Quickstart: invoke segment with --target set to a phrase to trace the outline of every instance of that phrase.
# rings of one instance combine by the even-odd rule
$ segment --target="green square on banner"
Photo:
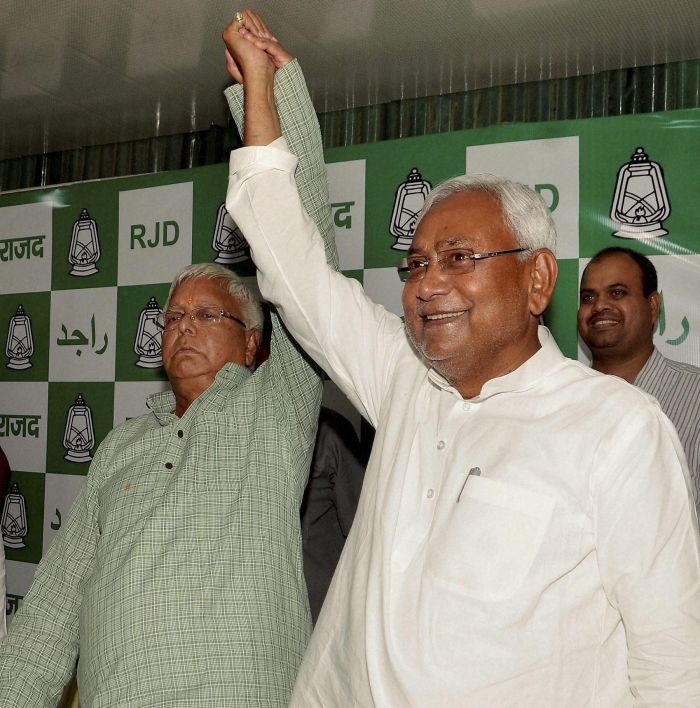
[[[361,284],[363,283],[364,271],[362,270],[345,270],[341,272],[347,277],[357,280]]]
[[[85,475],[98,446],[113,426],[113,412],[114,382],[49,382],[49,422],[47,436],[46,471],[50,473]]]
[[[49,349],[48,345],[50,314],[50,292],[41,293],[24,293],[13,295],[0,295],[0,342],[2,346],[3,363],[0,367],[0,381],[45,381],[48,377]]]
[[[169,290],[169,284],[160,284],[151,285],[120,286],[117,293],[117,324],[116,381],[143,381],[162,380],[166,378],[162,365],[161,349],[162,343],[162,334],[155,322],[158,312],[164,308]]]
[[[3,509],[2,521],[4,549],[5,556],[8,560],[32,563],[38,563],[42,555],[44,503],[44,473],[16,471],[12,470],[10,481],[10,486]]]
[[[592,257],[597,251],[610,246],[632,247],[648,255],[700,252],[700,240],[697,236],[697,187],[700,169],[697,158],[700,147],[700,131],[688,129],[688,125],[698,120],[699,111],[675,111],[657,115],[653,114],[620,117],[581,122],[581,257]],[[617,193],[618,198],[615,206],[632,219],[637,209],[642,223],[651,212],[661,212],[657,231],[631,228],[621,229],[621,223],[610,217]],[[670,213],[664,218],[663,200],[657,192],[665,191]],[[664,188],[657,187],[659,181],[663,182]],[[631,159],[635,155],[636,165]]]
[[[365,268],[393,267],[404,256],[411,239],[405,235],[410,231],[411,223],[430,188],[447,178],[464,172],[463,139],[460,134],[448,135],[434,135],[346,148],[338,148],[327,151],[325,156],[328,163],[366,158]]]
[[[552,301],[544,314],[545,325],[550,329],[559,347],[566,357],[577,359],[578,355],[578,337],[576,316],[579,298],[578,275],[579,268],[578,259],[562,259],[558,261],[559,269],[558,281]]]
[[[215,262],[228,267],[242,277],[255,276],[255,268],[250,258],[248,245],[237,225],[226,210],[225,205],[228,171],[228,163],[204,168],[199,168],[188,171],[193,180],[194,199],[192,255],[192,263],[200,263]]]
[[[81,183],[42,192],[53,203],[53,243],[52,290],[104,287],[116,285],[117,275],[117,194],[114,180]]]

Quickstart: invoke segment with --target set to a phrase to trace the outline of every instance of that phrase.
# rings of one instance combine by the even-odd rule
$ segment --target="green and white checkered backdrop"
[[[252,278],[253,270],[241,236],[223,210],[228,166],[223,165],[0,195],[0,338],[6,356],[0,367],[0,442],[10,461],[13,483],[0,517],[7,561],[8,616],[13,614],[28,589],[37,563],[62,523],[84,479],[96,447],[113,426],[145,411],[144,396],[168,386],[160,361],[160,338],[153,319],[165,300],[171,275],[186,263],[219,260]],[[664,307],[655,342],[665,356],[700,365],[698,182],[700,145],[700,110],[612,118],[504,126],[328,150],[326,157],[337,238],[343,271],[362,282],[369,296],[399,314],[401,285],[394,268],[410,242],[413,219],[431,185],[464,171],[502,173],[536,188],[549,203],[559,231],[560,281],[547,320],[565,354],[586,360],[576,334],[577,282],[586,260],[602,247],[618,244],[633,247],[651,256],[659,271]],[[341,411],[348,405],[329,393]]]

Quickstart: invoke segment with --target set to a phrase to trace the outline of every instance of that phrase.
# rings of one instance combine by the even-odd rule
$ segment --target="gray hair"
[[[246,324],[246,329],[263,331],[264,317],[260,299],[256,293],[237,275],[222,265],[211,263],[200,263],[187,266],[178,272],[173,278],[164,310],[168,308],[174,290],[185,281],[198,278],[216,280],[224,292],[228,293],[240,305],[242,318]]]
[[[526,185],[489,174],[470,174],[455,177],[444,182],[434,189],[427,198],[416,223],[416,228],[427,212],[435,205],[451,196],[462,192],[475,191],[485,192],[496,198],[502,209],[506,223],[512,230],[520,246],[532,252],[546,247],[556,254],[556,229],[547,205],[541,195]]]

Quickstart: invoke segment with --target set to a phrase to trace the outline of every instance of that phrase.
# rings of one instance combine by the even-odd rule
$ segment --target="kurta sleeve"
[[[323,166],[320,137],[313,152],[306,150],[307,140],[296,141],[286,132],[291,124],[300,135],[306,134],[311,119],[317,130],[316,118],[308,95],[304,89],[308,117],[292,111],[293,121],[285,120],[286,103],[276,95],[280,109],[283,131],[298,159],[282,145],[242,148],[232,152],[227,200],[227,208],[247,238],[258,270],[258,280],[263,295],[274,304],[297,341],[329,374],[365,417],[376,426],[382,398],[395,364],[399,342],[403,341],[401,319],[367,299],[358,282],[344,277],[327,265],[326,250],[331,231],[330,212],[326,207],[320,227],[310,215],[318,214],[318,206],[308,200],[303,177],[309,169],[308,160]],[[308,188],[328,201],[327,188],[316,179]]]
[[[284,137],[288,145],[300,158],[294,178],[303,206],[313,220],[323,237],[325,245],[325,258],[332,268],[338,269],[338,262],[331,217],[326,172],[318,120],[298,62],[294,60],[276,72],[274,91]],[[273,324],[270,367],[279,381],[280,394],[296,412],[297,417],[305,430],[312,434],[316,426],[320,401],[320,379],[316,368],[279,321],[277,311],[272,311]],[[225,93],[232,114],[241,134],[244,130],[243,86],[235,85],[227,89]],[[238,224],[238,216],[235,210],[230,214]]]
[[[92,567],[99,534],[97,523],[97,499],[89,479],[73,504],[64,527],[59,532],[38,566],[32,585],[19,610],[14,617],[8,635],[0,645],[0,706],[8,708],[54,708],[72,674],[78,654],[79,638],[79,616],[85,582]],[[98,472],[100,465],[100,450],[93,461],[89,478]]]
[[[629,411],[601,440],[597,453],[596,471],[593,476],[592,499],[599,567],[604,588],[609,601],[620,613],[627,637],[630,686],[637,706],[700,706],[700,567],[697,519],[689,496],[687,470],[681,444],[669,422],[659,409],[642,407],[636,411]]]

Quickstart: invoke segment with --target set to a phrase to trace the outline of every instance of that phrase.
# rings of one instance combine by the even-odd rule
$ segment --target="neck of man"
[[[209,376],[184,379],[171,380],[172,389],[176,399],[176,406],[173,412],[177,417],[182,417],[191,404],[213,383],[214,379]]]
[[[464,399],[474,398],[480,394],[485,384],[491,380],[505,376],[516,370],[534,355],[541,347],[536,331],[534,336],[529,336],[524,347],[522,344],[515,349],[496,352],[478,367],[472,365],[466,371],[463,367],[435,366],[433,367],[457,390]]]
[[[649,346],[638,349],[631,354],[621,354],[609,349],[603,349],[596,351],[592,351],[592,368],[602,373],[617,376],[633,384],[635,380],[653,352],[653,342],[649,342]]]

